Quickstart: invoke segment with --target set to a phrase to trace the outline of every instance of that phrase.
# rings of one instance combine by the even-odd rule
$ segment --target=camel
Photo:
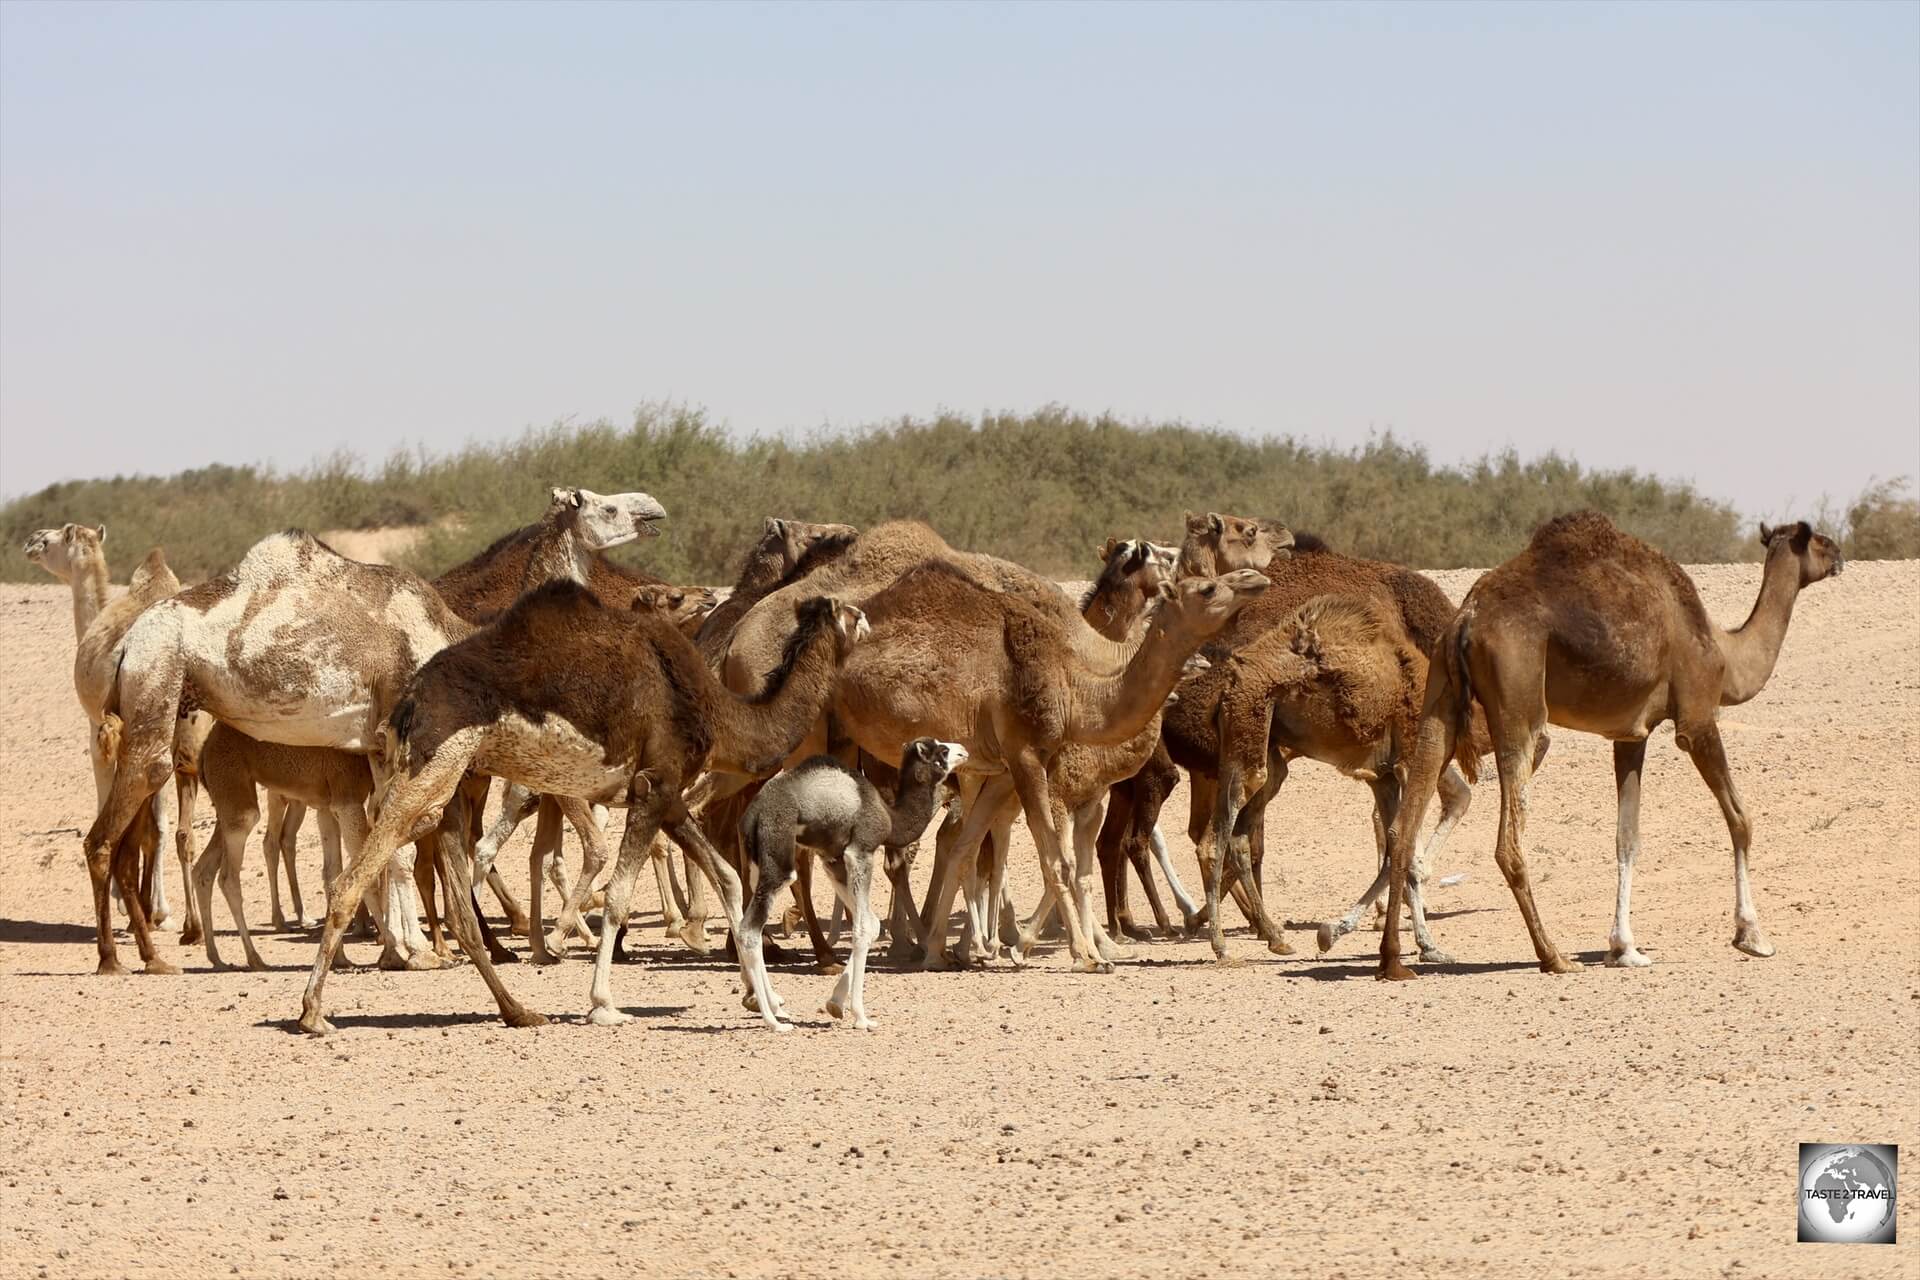
[[[83,844],[94,891],[100,973],[122,973],[108,922],[106,884],[110,874],[130,879],[131,866],[121,869],[120,838],[171,769],[168,754],[183,692],[189,681],[204,710],[256,740],[369,754],[377,747],[384,716],[420,664],[470,630],[430,585],[406,571],[349,560],[301,530],[263,538],[232,570],[148,607],[129,628],[111,705],[125,727],[110,791]],[[638,493],[605,498],[579,489],[581,516],[568,573],[578,572],[582,553],[632,539],[665,514],[654,498]],[[139,950],[149,972],[170,970],[153,950],[144,913],[136,903],[130,913]],[[444,831],[435,855],[444,863],[453,831]],[[465,912],[455,912],[457,929],[468,923]]]
[[[711,662],[716,659],[734,620],[774,586],[843,552],[857,532],[850,526],[768,517],[757,542],[749,550],[728,600],[708,611],[693,630],[693,638]],[[542,806],[524,787],[507,787],[498,815],[475,849],[475,878],[499,879],[491,870],[499,849],[525,819],[538,813],[531,860],[536,861],[564,900],[569,893],[559,852],[559,813],[550,805]],[[673,883],[666,849],[656,840],[651,853],[659,889],[666,932],[700,953],[706,952],[703,881],[693,878],[691,909]],[[706,592],[706,588],[680,588],[659,584],[634,590],[632,602],[670,600],[675,592]],[[710,825],[705,827],[710,841],[724,846],[728,841]],[[724,835],[730,839],[739,813],[731,812]],[[530,941],[543,925],[535,919],[527,928]]]
[[[76,693],[89,722],[88,753],[96,783],[96,802],[103,804],[111,781],[120,725],[106,710],[127,629],[146,607],[175,593],[181,587],[159,548],[152,549],[131,577],[127,593],[112,600],[105,554],[106,528],[69,523],[58,529],[39,529],[29,536],[23,549],[27,558],[72,588],[76,648],[74,675]],[[154,829],[161,849],[172,831],[177,832],[177,852],[186,886],[190,861],[189,843],[195,795],[191,774],[177,778],[178,827],[157,792],[154,799]],[[142,870],[143,892],[154,923],[161,926],[171,917],[165,894],[164,858],[155,853]],[[205,737],[206,717],[192,717],[181,725],[189,752],[194,736]],[[197,932],[193,895],[188,887],[185,941],[191,941]]]
[[[664,614],[691,639],[697,634],[707,615],[717,606],[717,595],[712,589],[703,587],[684,587],[667,584],[642,586],[634,592],[632,607],[653,609]]]
[[[940,784],[968,757],[963,745],[922,737],[908,744],[899,762],[895,796],[890,802],[873,783],[830,755],[815,756],[768,781],[748,807],[741,821],[741,835],[758,876],[736,936],[758,1010],[767,1024],[777,1030],[791,1029],[779,1020],[760,943],[774,895],[796,878],[796,843],[808,845],[828,866],[838,900],[844,903],[852,921],[851,957],[825,1007],[830,1016],[849,1018],[858,1030],[874,1028],[863,1003],[866,957],[880,925],[870,906],[874,854],[879,850],[889,862],[905,862],[932,817]]]
[[[1294,544],[1294,537],[1283,525],[1256,519],[1210,512],[1200,515],[1188,511],[1184,516],[1185,533],[1179,549],[1175,576],[1179,578],[1212,576],[1238,569],[1265,570],[1270,562]]]
[[[638,537],[658,536],[651,523],[665,515],[663,510],[640,519],[630,534],[608,542],[597,530],[602,524],[621,529],[633,516],[630,499],[646,495],[600,495],[580,488],[553,488],[543,519],[505,534],[481,552],[433,580],[434,587],[456,614],[475,626],[501,613],[524,591],[543,582],[565,577],[584,583],[607,602],[625,609],[641,589],[666,585],[651,575],[621,566],[603,554],[605,550]]]
[[[1717,723],[1717,708],[1745,703],[1761,691],[1774,670],[1799,591],[1843,570],[1839,546],[1803,522],[1759,530],[1766,552],[1759,595],[1746,622],[1729,632],[1712,623],[1691,580],[1667,555],[1590,510],[1559,516],[1536,529],[1526,549],[1476,582],[1441,642],[1423,704],[1400,814],[1390,830],[1389,919],[1396,919],[1412,860],[1412,835],[1449,757],[1473,775],[1471,752],[1462,750],[1472,707],[1484,708],[1496,760],[1503,804],[1495,856],[1524,918],[1542,971],[1561,974],[1580,967],[1556,948],[1539,920],[1522,848],[1535,742],[1546,722],[1612,739],[1618,800],[1617,843],[1618,889],[1607,963],[1632,968],[1651,963],[1634,943],[1630,919],[1632,876],[1638,849],[1639,791],[1647,738],[1667,720],[1721,807],[1734,849],[1734,947],[1753,957],[1770,957],[1776,948],[1760,928],[1747,873],[1752,825],[1736,791]],[[1383,930],[1379,977],[1396,981],[1415,976],[1400,960],[1397,930]]]
[[[1104,567],[1079,604],[1087,624],[1111,640],[1137,642],[1150,606],[1168,594],[1166,568],[1172,560],[1144,541],[1109,538],[1098,548]],[[1123,777],[1136,766],[1141,744],[1132,740],[1118,746],[1068,745],[1049,762],[1049,778],[1055,792],[1075,797],[1067,809],[1079,816],[1086,803],[1097,796],[1081,794],[1097,777]],[[969,908],[976,922],[1007,915],[1004,854],[1012,822],[1018,813],[1017,800],[1009,796],[991,830],[989,875],[969,880]],[[896,947],[914,947],[925,925],[914,916],[906,874],[910,860],[887,863],[894,890],[894,935]],[[799,887],[796,894],[822,972],[838,971],[829,940],[823,939],[811,906],[808,860],[803,853],[798,864]],[[939,852],[933,875],[937,881],[953,858],[961,854],[952,843],[973,788],[962,787],[962,805],[952,808],[937,845]],[[992,960],[991,929],[977,924],[968,939],[985,938],[985,959]],[[1135,739],[1153,730],[1146,743],[1148,751],[1157,735],[1157,717]],[[991,903],[978,894],[987,885],[994,886]],[[877,772],[885,772],[877,757],[870,757]],[[834,925],[837,934],[839,910],[836,905]]]
[[[1265,810],[1286,779],[1290,759],[1316,759],[1370,785],[1375,797],[1380,841],[1398,809],[1400,764],[1410,744],[1428,663],[1406,635],[1390,602],[1362,596],[1326,595],[1313,598],[1288,618],[1180,687],[1180,702],[1166,717],[1164,739],[1174,760],[1216,796],[1211,824],[1225,844],[1206,867],[1207,912],[1216,959],[1227,959],[1218,903],[1227,866],[1245,888],[1252,922],[1275,954],[1292,954],[1267,910],[1251,860],[1251,832],[1263,826]],[[1415,934],[1424,957],[1445,962],[1428,933],[1422,895],[1426,861],[1416,859],[1410,896]],[[1384,885],[1378,877],[1345,921],[1347,930]],[[1322,950],[1331,944],[1323,929]]]
[[[365,807],[372,790],[372,779],[365,758],[344,751],[258,742],[221,723],[209,733],[200,756],[200,772],[216,814],[216,828],[194,869],[192,885],[204,925],[204,945],[210,965],[224,967],[217,949],[211,915],[211,892],[217,876],[252,970],[266,968],[253,943],[244,915],[239,879],[247,840],[260,817],[256,787],[315,810],[327,820],[322,825],[324,872],[329,883],[340,873],[342,837],[356,847],[363,842],[368,824]],[[406,949],[399,937],[383,936],[382,968],[404,967]],[[402,887],[389,880],[388,909],[375,920],[395,919],[410,906],[398,896]]]
[[[1369,600],[1393,610],[1413,646],[1429,659],[1454,612],[1450,601],[1430,579],[1401,565],[1349,556],[1335,551],[1310,532],[1288,530],[1276,522],[1261,521],[1286,548],[1262,570],[1275,585],[1245,610],[1202,651],[1216,663],[1293,616],[1309,599],[1328,594]],[[1116,790],[1128,793],[1109,806],[1130,815],[1130,825],[1112,828],[1100,841],[1103,875],[1117,881],[1120,857],[1135,857],[1145,844],[1167,789],[1154,783],[1155,774],[1144,768],[1141,774]],[[1449,763],[1440,780],[1441,817],[1422,855],[1436,857],[1470,805],[1472,790],[1460,768]],[[1211,862],[1217,799],[1208,775],[1192,778],[1190,830],[1204,877]],[[1203,563],[1232,557],[1233,542],[1223,546],[1211,520],[1190,519],[1182,561]],[[1256,822],[1250,830],[1252,876],[1257,882],[1264,863],[1264,827]],[[1482,750],[1489,749],[1482,716],[1475,714],[1472,739]],[[1244,886],[1236,877],[1232,887],[1243,912],[1251,910]],[[1224,527],[1245,526],[1250,517],[1221,517]],[[1209,920],[1205,909],[1186,922],[1188,931]],[[1544,759],[1547,743],[1543,734],[1538,753]],[[1207,748],[1188,754],[1210,759]],[[1175,711],[1173,721],[1180,722],[1187,713]],[[1385,829],[1376,812],[1376,831]]]
[[[766,595],[741,618],[729,639],[718,669],[729,687],[740,693],[757,693],[791,630],[793,601],[810,595],[827,594],[857,606],[926,560],[951,563],[986,588],[1019,596],[1060,627],[1079,658],[1104,674],[1118,673],[1130,656],[1130,643],[1109,640],[1088,626],[1073,602],[1058,585],[1024,567],[994,556],[955,550],[933,529],[920,521],[903,520],[884,523],[859,534],[843,554]],[[893,759],[899,743],[880,756]]]
[[[609,975],[617,924],[625,920],[639,863],[662,827],[720,884],[730,926],[739,928],[740,885],[689,817],[681,792],[702,769],[771,774],[818,721],[839,668],[867,629],[860,611],[823,597],[801,602],[795,630],[764,698],[742,700],[722,688],[690,641],[657,612],[610,609],[579,583],[557,580],[522,596],[500,619],[427,660],[381,729],[386,781],[376,795],[378,818],[333,897],[299,1020],[303,1030],[325,1033],[323,982],[349,914],[398,845],[440,822],[467,773],[503,777],[557,798],[588,845],[587,861],[555,929],[562,941],[578,913],[602,856],[599,830],[584,814],[587,803],[626,804],[629,818],[606,894],[590,997],[590,1020],[601,1026],[628,1020],[612,1003]],[[472,957],[510,1026],[543,1022],[512,999],[483,955]],[[462,919],[465,915],[465,866],[442,857],[442,872],[451,870]]]
[[[868,600],[873,637],[849,662],[832,696],[834,729],[862,751],[886,760],[915,737],[933,736],[965,745],[973,773],[997,772],[971,800],[954,846],[960,853],[942,870],[923,913],[925,966],[943,966],[947,913],[959,866],[979,845],[1007,796],[1017,794],[1040,853],[1043,875],[1064,905],[1075,968],[1085,971],[1111,969],[1091,941],[1098,927],[1084,899],[1084,879],[1066,867],[1053,814],[1046,765],[1067,742],[1115,746],[1131,739],[1159,710],[1191,654],[1266,586],[1266,579],[1250,570],[1186,582],[1162,606],[1125,665],[1112,672],[1085,658],[1060,620],[1024,598],[985,586],[952,561],[929,559]],[[1077,613],[1073,623],[1091,631]]]

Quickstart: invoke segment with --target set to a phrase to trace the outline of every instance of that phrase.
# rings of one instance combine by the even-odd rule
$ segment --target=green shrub
[[[1433,568],[1495,564],[1515,552],[1538,522],[1566,509],[1596,507],[1684,562],[1753,558],[1759,546],[1734,511],[1682,484],[1631,471],[1590,471],[1554,453],[1525,461],[1511,450],[1459,467],[1436,466],[1424,450],[1386,433],[1352,449],[1317,448],[1287,437],[1257,440],[1179,423],[1130,423],[1049,406],[1033,413],[905,418],[852,431],[736,440],[691,407],[645,406],[625,428],[605,421],[532,430],[505,444],[473,444],[452,453],[402,452],[373,467],[339,453],[290,474],[253,466],[212,466],[165,478],[121,477],[56,484],[0,508],[0,580],[43,580],[19,550],[29,530],[70,520],[109,524],[113,563],[121,576],[148,547],[161,543],[184,580],[203,578],[233,563],[259,536],[279,528],[343,529],[429,524],[429,532],[404,561],[431,576],[469,556],[503,532],[538,517],[554,485],[579,484],[605,493],[644,488],[669,508],[664,537],[623,548],[617,555],[672,580],[727,584],[766,514],[869,525],[894,516],[927,518],[957,546],[1005,555],[1050,575],[1090,576],[1095,546],[1109,534],[1177,540],[1184,509],[1219,510],[1277,518],[1352,552]],[[1852,510],[1852,554],[1915,554],[1916,506],[1897,484],[1878,486]]]

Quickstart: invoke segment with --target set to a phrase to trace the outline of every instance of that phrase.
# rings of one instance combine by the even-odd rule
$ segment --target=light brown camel
[[[1775,951],[1759,926],[1747,874],[1752,825],[1735,789],[1717,723],[1717,708],[1744,703],[1763,690],[1778,658],[1798,592],[1844,568],[1839,546],[1804,523],[1759,529],[1766,553],[1759,596],[1747,621],[1731,632],[1713,625],[1690,578],[1668,556],[1592,511],[1555,517],[1537,530],[1525,550],[1476,582],[1442,641],[1427,687],[1401,811],[1391,830],[1389,919],[1396,919],[1421,814],[1444,763],[1454,756],[1472,774],[1471,752],[1461,752],[1469,709],[1483,706],[1494,746],[1503,802],[1495,857],[1521,910],[1543,972],[1559,973],[1578,968],[1548,938],[1533,899],[1522,844],[1536,738],[1548,722],[1612,739],[1618,797],[1617,852],[1619,880],[1608,963],[1632,967],[1650,963],[1634,944],[1630,921],[1631,881],[1637,851],[1640,780],[1647,739],[1667,719],[1722,809],[1734,848],[1735,948],[1757,957]],[[1397,929],[1383,930],[1379,977],[1402,980],[1414,975],[1400,960]]]
[[[132,869],[119,844],[138,810],[171,772],[170,748],[184,690],[190,682],[201,708],[256,740],[370,753],[378,743],[377,728],[418,665],[469,630],[427,583],[405,571],[347,560],[304,531],[289,531],[259,541],[233,570],[148,607],[129,628],[111,703],[125,727],[110,793],[83,842],[94,893],[100,973],[121,972],[108,918],[106,885],[110,873],[130,885]],[[605,498],[582,491],[584,533],[598,546],[629,540],[665,513],[644,493]],[[150,971],[167,968],[153,950],[145,915],[136,902],[130,912],[140,952]],[[449,830],[435,853],[444,864],[459,832]],[[476,926],[468,910],[455,913],[457,927]],[[475,962],[492,979],[492,965],[476,954]]]
[[[1253,570],[1186,582],[1161,608],[1125,666],[1110,672],[1083,657],[1058,619],[1021,597],[988,588],[950,561],[933,559],[918,566],[868,600],[874,638],[854,655],[834,691],[831,710],[835,731],[867,754],[886,760],[916,737],[931,736],[966,747],[972,773],[1000,770],[969,804],[955,846],[961,853],[944,870],[922,914],[927,933],[923,965],[944,965],[947,915],[963,860],[978,847],[1008,794],[1017,794],[1038,848],[1043,874],[1066,910],[1075,967],[1087,971],[1108,967],[1092,941],[1099,924],[1085,902],[1086,883],[1065,862],[1053,816],[1046,765],[1067,742],[1116,746],[1133,737],[1159,711],[1189,656],[1267,583]]]
[[[379,797],[375,827],[333,898],[299,1022],[309,1033],[325,1032],[323,982],[349,913],[396,846],[436,822],[468,771],[515,780],[581,809],[588,802],[627,805],[629,814],[617,862],[606,888],[606,915],[599,933],[589,1018],[599,1025],[627,1020],[612,1004],[609,975],[617,923],[625,919],[636,874],[656,833],[664,828],[721,886],[730,925],[737,927],[741,908],[739,880],[716,856],[681,802],[682,789],[704,768],[771,774],[817,721],[842,662],[866,629],[861,612],[825,598],[801,602],[799,622],[766,698],[743,700],[722,689],[688,638],[654,612],[610,609],[577,583],[556,581],[522,597],[500,619],[427,662],[383,729],[388,780]],[[601,855],[599,830],[589,822],[582,828],[589,856],[555,930],[561,942],[583,903]],[[489,983],[510,1026],[538,1022],[495,982]]]
[[[767,516],[759,539],[749,549],[728,597],[706,616],[696,634],[696,644],[716,667],[734,629],[755,603],[787,582],[845,553],[859,532],[853,526],[830,523],[813,523]]]
[[[266,968],[253,943],[245,918],[239,879],[246,843],[260,816],[257,787],[312,809],[327,820],[322,826],[324,875],[330,883],[340,872],[342,839],[355,848],[362,844],[368,825],[365,809],[373,784],[365,757],[320,747],[296,747],[255,741],[227,725],[215,725],[200,752],[199,772],[215,811],[216,827],[194,869],[192,885],[204,924],[205,950],[211,965],[224,968],[216,946],[210,896],[217,876],[252,970]],[[398,936],[383,937],[382,967],[404,967],[406,949]],[[387,909],[374,917],[383,922],[410,908],[401,896],[396,877],[389,877]]]
[[[1212,576],[1238,569],[1264,570],[1272,559],[1293,545],[1293,536],[1284,526],[1252,518],[1211,512],[1198,514],[1188,511],[1184,519],[1184,533],[1175,574],[1176,578]]]
[[[1152,605],[1171,594],[1164,561],[1146,541],[1109,538],[1099,548],[1103,570],[1079,603],[1088,625],[1111,640],[1138,643]],[[1066,831],[1065,814],[1073,814],[1077,841],[1090,804],[1098,805],[1111,782],[1130,774],[1158,740],[1158,714],[1130,739],[1117,745],[1067,744],[1048,761],[1056,831]],[[965,945],[967,962],[989,962],[997,953],[997,924],[1005,913],[1008,834],[1018,811],[1018,799],[1009,794],[991,828],[986,865],[967,880],[970,927]],[[915,915],[906,876],[911,857],[888,860],[894,891],[894,927],[896,944],[914,946],[925,928]],[[954,805],[942,829],[933,876],[937,884],[955,858],[977,858],[977,852],[954,847],[965,808]],[[812,910],[805,852],[799,858],[799,897],[817,958],[824,971],[837,968],[828,942],[822,938]],[[971,799],[978,785],[963,790]],[[1029,935],[1023,956],[1032,949]]]
[[[697,634],[706,617],[717,606],[717,595],[712,589],[704,587],[686,587],[666,584],[641,587],[634,592],[633,607],[651,609],[661,613],[691,639]]]
[[[989,555],[955,550],[927,524],[903,519],[885,523],[860,533],[843,555],[769,593],[740,620],[729,640],[719,671],[728,686],[738,692],[752,694],[761,687],[792,628],[792,603],[809,595],[829,594],[856,606],[924,561],[935,560],[954,565],[986,588],[1019,596],[1061,627],[1064,636],[1082,660],[1103,673],[1118,673],[1130,655],[1130,643],[1110,641],[1088,626],[1073,601],[1057,584],[1015,563]],[[895,744],[879,758],[895,759],[901,744]]]
[[[181,585],[156,547],[131,576],[127,593],[113,599],[104,549],[107,528],[68,523],[60,528],[39,529],[29,536],[24,547],[25,557],[71,587],[76,644],[74,676],[76,694],[90,723],[87,749],[96,784],[96,804],[103,803],[111,782],[121,725],[106,711],[128,628],[146,607],[177,592]],[[190,769],[176,778],[178,826],[159,792],[153,800],[157,846],[142,869],[143,898],[156,926],[170,918],[165,892],[163,848],[173,834],[187,901],[184,942],[197,937],[196,909],[188,882],[195,791]],[[183,720],[176,753],[184,749],[189,760],[209,724],[203,715]]]

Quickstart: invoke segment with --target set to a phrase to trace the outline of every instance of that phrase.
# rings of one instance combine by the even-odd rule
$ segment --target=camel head
[[[1242,569],[1211,577],[1189,577],[1176,584],[1171,598],[1160,610],[1161,625],[1181,628],[1188,634],[1206,638],[1218,633],[1241,608],[1269,588],[1270,580],[1253,569]]]
[[[1264,569],[1279,551],[1292,543],[1283,526],[1274,526],[1256,519],[1211,512],[1200,514],[1187,512],[1185,518],[1185,537],[1181,550],[1182,573],[1188,576],[1224,573],[1242,569]]]
[[[868,638],[871,628],[864,611],[835,597],[811,597],[795,602],[794,609],[798,627],[789,641],[789,647],[803,642],[803,637],[821,624],[831,627],[836,638],[837,655],[844,658],[854,645]]]
[[[936,784],[955,772],[970,756],[963,745],[930,737],[922,737],[910,741],[903,751],[899,767],[899,774],[903,789],[908,782]]]
[[[572,521],[574,529],[589,550],[603,550],[643,537],[659,536],[653,523],[666,517],[666,510],[650,495],[640,492],[604,495],[580,488],[554,488],[548,516]]]
[[[1099,555],[1104,568],[1097,585],[1111,587],[1126,584],[1136,590],[1142,600],[1150,600],[1169,595],[1171,562],[1162,560],[1153,544],[1143,539],[1120,539],[1110,536],[1100,546]]]
[[[1833,539],[1814,531],[1808,523],[1803,521],[1777,526],[1760,525],[1758,537],[1767,550],[1766,560],[1770,566],[1776,557],[1790,556],[1797,560],[1799,572],[1798,585],[1802,588],[1843,572],[1844,558],[1837,543]]]
[[[26,558],[63,581],[71,582],[76,567],[86,563],[103,560],[103,547],[106,536],[105,526],[90,527],[69,522],[58,529],[39,529],[28,537],[23,548]]]
[[[710,612],[717,605],[717,597],[713,589],[702,587],[686,587],[667,584],[642,586],[636,590],[631,606],[634,611],[655,610],[665,614],[670,621],[677,625],[685,624]]]
[[[815,523],[783,518],[768,517],[765,522],[760,547],[768,549],[778,549],[782,562],[782,573],[791,571],[815,544],[826,538],[851,537],[857,534],[857,529],[849,525],[833,523]]]

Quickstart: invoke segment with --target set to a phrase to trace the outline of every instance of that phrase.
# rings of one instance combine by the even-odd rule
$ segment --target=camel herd
[[[383,968],[435,969],[451,959],[443,919],[513,1026],[544,1022],[510,993],[495,966],[514,957],[478,908],[485,883],[537,963],[556,962],[577,937],[594,947],[589,1020],[623,1022],[610,988],[643,862],[652,867],[668,934],[704,952],[710,887],[724,915],[748,1007],[772,1028],[790,1028],[767,974],[762,934],[789,884],[822,971],[841,974],[826,1011],[867,1029],[864,970],[881,929],[872,872],[886,872],[892,955],[927,968],[991,964],[1007,946],[1022,962],[1056,923],[1076,970],[1107,972],[1147,936],[1128,903],[1136,880],[1162,936],[1205,929],[1224,964],[1224,894],[1274,953],[1291,952],[1260,891],[1268,810],[1296,759],[1321,760],[1371,788],[1378,874],[1317,936],[1324,952],[1384,898],[1388,922],[1408,910],[1421,961],[1445,963],[1426,921],[1422,891],[1433,857],[1466,810],[1485,755],[1492,754],[1502,797],[1496,853],[1545,972],[1572,969],[1540,923],[1523,852],[1527,784],[1547,753],[1547,723],[1611,739],[1618,787],[1618,895],[1608,963],[1643,966],[1629,917],[1642,763],[1649,733],[1666,720],[1723,808],[1734,848],[1735,947],[1768,956],[1747,876],[1751,826],[1735,790],[1715,714],[1760,692],[1773,669],[1799,590],[1842,569],[1838,546],[1803,523],[1762,529],[1764,580],[1751,617],[1732,632],[1712,624],[1691,581],[1667,556],[1590,511],[1549,520],[1519,555],[1483,576],[1456,611],[1432,581],[1403,566],[1351,557],[1268,519],[1190,514],[1178,546],[1110,538],[1097,580],[1081,601],[1016,563],[951,547],[925,523],[895,520],[869,529],[769,518],[726,598],[624,569],[604,552],[657,531],[667,512],[651,495],[556,488],[544,516],[435,580],[347,559],[304,531],[268,535],[223,575],[184,590],[156,548],[116,599],[109,593],[104,528],[73,524],[32,534],[27,556],[72,586],[77,642],[75,674],[100,807],[84,839],[102,973],[121,973],[111,915],[118,897],[147,972],[177,972],[158,952],[170,835],[187,892],[183,933],[219,967],[210,895],[218,881],[250,966],[263,967],[245,920],[238,872],[265,793],[273,926],[284,928],[277,872],[285,865],[296,923],[304,911],[290,850],[306,810],[318,818],[326,858],[327,908],[298,1024],[325,1033],[324,985],[354,921],[378,938]],[[1202,885],[1197,902],[1177,877],[1157,818],[1183,770]],[[1034,838],[1045,894],[1023,924],[1007,892],[1011,825],[1022,817]],[[535,817],[524,908],[492,865],[505,839]],[[927,895],[916,903],[908,876],[922,835],[941,810]],[[196,861],[188,844],[200,788],[213,803],[214,833]],[[1382,928],[1379,976],[1408,979],[1397,927]],[[814,862],[827,868],[837,907],[824,929],[812,906]],[[563,823],[576,830],[584,861],[570,878],[560,849]],[[628,810],[618,849],[607,849],[608,808]],[[853,944],[843,970],[834,948],[844,918]],[[1422,818],[1437,793],[1441,818],[1422,843]],[[485,812],[493,779],[505,786],[491,826]],[[958,943],[947,945],[955,896],[963,906]],[[1181,916],[1163,906],[1155,865]],[[543,885],[558,897],[549,929]]]

